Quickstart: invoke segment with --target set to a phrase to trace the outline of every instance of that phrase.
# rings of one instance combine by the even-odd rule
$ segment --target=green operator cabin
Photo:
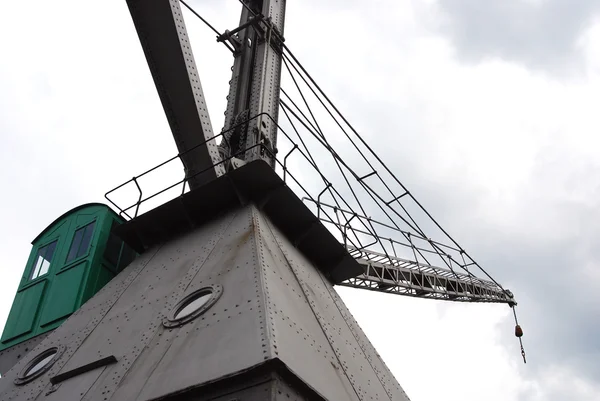
[[[115,227],[125,221],[104,204],[92,203],[74,208],[58,218],[39,234],[32,242],[33,246],[0,341],[1,351],[48,332],[56,328],[114,277],[120,271],[137,255],[113,233]]]

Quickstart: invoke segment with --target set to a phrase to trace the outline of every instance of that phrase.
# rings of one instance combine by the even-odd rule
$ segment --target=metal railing
[[[312,167],[322,180],[327,180],[311,157],[268,113],[262,113],[251,117],[205,140],[193,147],[166,160],[108,191],[105,195],[106,200],[118,211],[119,215],[128,220],[134,219],[140,214],[141,206],[145,203],[172,189],[180,187],[179,195],[185,194],[188,181],[198,175],[202,174],[218,165],[223,164],[253,149],[258,148],[267,153],[274,159],[281,178],[288,186],[294,186],[296,191],[300,191],[303,198],[317,203],[316,195],[290,171],[289,164],[292,156],[297,155]],[[186,154],[209,142],[221,138],[227,142],[227,133],[247,124],[261,116],[270,119],[272,123],[276,125],[279,133],[288,141],[288,151],[281,157],[277,157],[278,152],[261,143],[240,150],[207,168],[187,177],[183,171],[183,177],[157,191],[148,194],[144,192],[143,187],[140,183],[140,179],[149,176],[169,163],[181,158]],[[119,204],[113,197],[116,192],[130,186],[137,191],[136,198],[132,203],[128,203],[124,206]],[[330,217],[324,207],[319,207],[318,214]]]
[[[418,232],[401,230],[393,224],[381,223],[356,211],[339,192],[334,184],[326,177],[287,113],[285,113],[298,139],[293,137],[266,112],[249,118],[181,153],[149,169],[107,192],[105,197],[125,219],[135,219],[140,213],[142,205],[168,191],[179,188],[175,197],[185,194],[188,181],[218,165],[227,163],[231,160],[257,148],[266,153],[275,161],[275,169],[286,185],[290,186],[316,216],[348,250],[351,255],[364,267],[364,273],[354,278],[345,281],[340,285],[412,296],[460,301],[514,303],[513,295],[493,281],[479,279],[469,271],[470,266],[479,267],[468,259],[459,261],[450,253],[463,255],[460,248],[430,239]],[[277,127],[281,146],[288,149],[278,157],[278,150],[261,143],[242,149],[195,174],[178,178],[156,191],[146,193],[140,183],[141,178],[150,176],[166,165],[179,159],[183,168],[182,156],[211,141],[228,141],[228,133],[260,117],[267,118]],[[318,177],[316,182],[304,182],[289,169],[292,158],[297,158],[308,166]],[[121,207],[112,197],[118,191],[127,187],[134,188],[135,199]],[[426,255],[436,256],[445,263],[446,268],[436,267],[426,259]],[[322,199],[326,196],[334,201],[335,205],[328,204]],[[325,149],[338,157],[328,144],[324,144]],[[366,177],[355,177],[359,184]],[[359,211],[364,210],[359,202]]]

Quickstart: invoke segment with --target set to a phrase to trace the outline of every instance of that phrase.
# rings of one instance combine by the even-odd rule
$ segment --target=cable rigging
[[[395,175],[329,98],[283,41],[278,32],[260,15],[255,13],[243,0],[239,1],[252,16],[252,22],[223,35],[184,1],[179,1],[215,33],[219,41],[235,54],[235,49],[222,39],[250,27],[258,32],[256,22],[263,24],[262,32],[270,39],[274,33],[281,48],[283,66],[301,103],[295,101],[292,94],[281,88],[281,93],[285,99],[279,99],[279,105],[288,125],[295,136],[295,140],[276,122],[278,130],[290,141],[280,146],[289,149],[282,168],[284,177],[289,174],[287,166],[288,158],[299,152],[325,188],[313,188],[316,181],[307,183],[317,196],[304,199],[316,209],[314,214],[331,230],[337,231],[350,254],[365,267],[365,274],[340,285],[419,297],[456,301],[479,302],[504,302],[512,308],[515,319],[515,334],[519,339],[524,363],[525,355],[522,343],[523,332],[517,321],[513,294],[502,286],[463,249],[443,228]],[[323,114],[329,118],[342,135],[337,137],[321,123],[307,96],[316,98]],[[354,153],[352,157],[345,157],[333,148],[332,140],[346,139]],[[360,174],[354,166],[360,160],[368,169],[367,174]],[[473,272],[475,268],[487,278],[481,280]],[[437,231],[437,236],[427,236],[425,231]],[[366,210],[376,214],[380,218],[372,218]],[[323,163],[325,157],[334,163]],[[263,115],[247,117],[247,121]],[[327,165],[327,175],[321,167]],[[422,218],[413,217],[418,211]],[[409,253],[397,252],[405,248]],[[301,135],[300,128],[309,136]],[[280,150],[271,149],[275,155]]]

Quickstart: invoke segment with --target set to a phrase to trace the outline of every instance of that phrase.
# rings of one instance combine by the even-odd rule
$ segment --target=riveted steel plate
[[[11,369],[17,362],[31,350],[35,347],[45,338],[51,333],[47,332],[15,345],[4,350],[0,351],[0,374],[5,375],[7,371]]]
[[[343,387],[349,394],[342,399],[354,399],[365,400],[370,399],[407,401],[408,397],[385,365],[356,322],[349,318],[349,312],[329,282],[318,269],[313,266],[299,250],[291,246],[285,237],[275,226],[264,220],[260,227],[268,227],[262,231],[263,240],[272,255],[277,254],[277,245],[282,255],[277,262],[265,260],[265,266],[272,267],[264,272],[269,275],[270,271],[280,275],[283,270],[290,270],[295,285],[304,297],[307,306],[300,319],[298,315],[290,315],[289,298],[275,291],[272,284],[267,292],[270,307],[276,308],[277,313],[271,314],[274,330],[285,330],[291,321],[302,322],[303,327],[310,327],[306,322],[312,319],[316,321],[326,340],[316,338],[317,331],[314,325],[308,336],[297,329],[298,336],[282,335],[277,336],[281,359],[301,377],[307,377],[317,370],[322,376],[329,366],[351,383],[351,388]],[[318,346],[320,350],[327,349],[333,360],[329,365],[313,360],[301,360]],[[322,388],[315,388],[318,392],[332,391],[332,382]],[[278,280],[275,275],[269,282],[283,286],[284,280]],[[327,399],[340,399],[338,395],[327,395]],[[277,309],[276,304],[289,306]],[[283,350],[287,351],[288,355],[283,354]]]
[[[408,400],[349,314],[324,275],[287,238],[262,209],[250,204],[217,216],[203,225],[184,231],[149,249],[41,343],[25,359],[53,346],[64,347],[64,351],[47,373],[21,387],[11,382],[24,363],[18,363],[0,383],[4,399],[25,400],[44,396],[51,400],[140,400],[165,399],[226,380],[245,381],[249,372],[264,370],[283,374],[302,391],[293,396],[287,391],[291,399],[362,400],[372,399]],[[219,286],[223,292],[213,305],[194,319],[179,327],[165,327],[161,322],[183,298],[206,286]],[[69,378],[54,387],[50,383],[50,378],[112,355],[117,362]],[[270,399],[284,399],[277,390],[269,386]]]
[[[231,171],[200,188],[193,190],[142,215],[117,228],[117,232],[128,244],[140,253],[166,240],[182,234],[229,210],[251,203],[259,205],[261,209],[286,237],[293,244],[334,284],[363,273],[363,269],[347,251],[265,161],[257,160]]]

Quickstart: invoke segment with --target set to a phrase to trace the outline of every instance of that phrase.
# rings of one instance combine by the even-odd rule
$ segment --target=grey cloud
[[[514,291],[520,304],[517,309],[521,323],[525,331],[524,341],[529,361],[525,371],[531,378],[542,377],[546,368],[553,365],[572,370],[578,377],[593,383],[600,383],[600,344],[597,339],[600,332],[600,306],[598,302],[597,283],[592,283],[585,273],[585,265],[591,263],[598,266],[600,257],[587,245],[598,237],[597,223],[600,219],[599,212],[573,202],[554,209],[555,215],[548,213],[547,218],[561,221],[563,216],[574,222],[581,221],[580,234],[561,236],[560,232],[566,227],[555,226],[559,237],[551,240],[538,237],[528,229],[530,225],[526,218],[522,222],[521,234],[508,234],[482,220],[472,227],[472,232],[461,234],[461,242],[483,265],[508,288]],[[512,335],[501,335],[500,338],[508,350],[518,354],[518,344]],[[433,199],[425,199],[435,212],[445,208]],[[464,206],[444,213],[465,214]],[[533,214],[533,209],[545,206],[531,203],[527,207]],[[532,192],[541,189],[532,182]],[[590,172],[592,176],[598,177],[597,173]],[[550,168],[547,174],[554,173]]]
[[[519,302],[517,310],[521,324],[525,331],[524,343],[529,357],[525,371],[531,378],[541,378],[546,368],[553,365],[572,370],[578,377],[598,385],[600,381],[600,344],[597,339],[600,332],[600,308],[597,291],[600,283],[591,281],[585,271],[586,264],[600,266],[600,256],[594,246],[600,233],[598,227],[600,212],[581,203],[564,201],[561,196],[553,195],[536,183],[541,178],[534,175],[530,183],[530,193],[541,192],[546,194],[548,201],[541,203],[529,202],[529,194],[523,193],[524,212],[519,233],[509,233],[490,223],[482,216],[470,226],[469,230],[456,235],[459,242],[499,281],[514,292]],[[460,188],[461,195],[446,191],[437,194],[415,188],[414,193],[425,195],[423,201],[434,215],[453,215],[453,220],[468,219],[472,209],[464,191],[472,193],[472,200],[479,196],[465,183],[455,182],[456,188]],[[526,215],[535,213],[536,208],[542,208],[547,219],[556,221],[556,237],[551,239],[538,237]],[[518,344],[515,338],[508,334],[499,336],[508,351],[518,355]],[[558,173],[546,163],[539,166],[544,175],[552,176]],[[589,170],[589,177],[600,177],[600,171]],[[501,329],[505,330],[513,322],[507,322]],[[567,220],[570,227],[562,225]]]
[[[447,181],[441,181],[424,173],[423,165],[432,160],[422,155],[431,154],[433,160],[436,152],[426,146],[432,135],[412,119],[397,119],[397,114],[391,115],[376,110],[390,110],[390,106],[379,101],[361,105],[357,100],[358,107],[347,114],[360,120],[365,115],[375,125],[368,128],[375,132],[385,132],[385,127],[394,126],[404,146],[388,146],[377,141],[371,144],[382,158],[428,210],[493,277],[514,292],[519,302],[518,311],[520,322],[525,331],[524,342],[528,356],[528,363],[524,371],[534,382],[541,383],[548,367],[553,366],[573,372],[577,377],[595,386],[600,387],[600,342],[600,304],[597,299],[600,282],[594,281],[585,270],[590,266],[597,271],[600,264],[600,253],[595,245],[600,237],[600,211],[596,206],[569,199],[574,179],[581,181],[578,186],[593,188],[600,174],[600,168],[588,165],[584,171],[569,164],[567,154],[556,144],[557,149],[545,149],[549,157],[540,156],[528,182],[519,195],[519,228],[508,232],[476,212],[482,189],[464,179],[459,173]],[[511,333],[512,315],[500,328],[499,338],[507,350],[516,360],[520,359],[518,342]],[[549,221],[555,222],[552,236],[541,235],[533,228],[540,213]],[[552,154],[563,153],[564,163],[553,163]],[[522,394],[522,400],[537,400],[535,392]],[[542,399],[557,400],[565,398],[552,397]],[[572,178],[560,180],[560,176]]]
[[[443,0],[438,3],[445,17],[441,27],[442,31],[450,36],[461,59],[472,62],[477,62],[487,57],[497,57],[522,63],[529,67],[554,72],[563,72],[574,67],[573,61],[578,59],[577,55],[576,42],[582,33],[591,23],[595,14],[600,13],[600,2],[593,0],[547,0],[537,1],[515,0],[492,1],[470,0]]]
[[[532,376],[541,375],[546,367],[557,365],[570,368],[579,377],[596,383],[600,382],[600,372],[597,361],[600,354],[600,345],[597,340],[597,336],[600,331],[600,324],[597,319],[600,313],[597,301],[597,295],[587,289],[589,285],[582,274],[581,261],[572,251],[576,249],[575,238],[551,243],[528,243],[519,238],[508,238],[500,236],[487,238],[494,243],[486,248],[475,245],[484,260],[502,268],[511,278],[507,284],[518,294],[520,321],[525,331],[524,343],[529,357],[528,371]],[[518,350],[516,340],[507,336],[502,336],[506,346]]]

